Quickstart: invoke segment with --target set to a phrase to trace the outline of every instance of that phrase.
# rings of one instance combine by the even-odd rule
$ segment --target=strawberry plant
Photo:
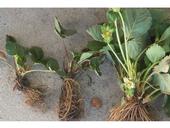
[[[16,78],[16,83],[14,87],[13,86],[13,90],[17,89],[23,93],[26,99],[25,102],[26,103],[31,106],[35,106],[40,107],[43,109],[45,108],[45,105],[43,91],[40,89],[31,87],[30,83],[26,77],[25,76],[30,73],[33,72],[40,71],[38,70],[32,70],[31,67],[34,63],[40,62],[44,56],[44,54],[41,48],[37,47],[26,48],[20,45],[16,39],[14,37],[7,35],[6,38],[6,50],[7,54],[13,57],[14,62],[15,66]],[[6,64],[8,64],[7,62]],[[10,64],[9,66],[11,66]]]
[[[165,100],[164,104],[164,108],[167,114],[170,114],[169,102],[170,88],[169,84],[170,80],[169,68],[170,62],[170,50],[169,46],[170,32],[170,27],[169,29],[170,22],[163,20],[163,15],[159,15],[157,10],[140,9],[121,9],[118,8],[114,9],[109,9],[106,14],[107,19],[107,23],[100,24],[90,27],[87,31],[94,40],[88,43],[87,47],[92,51],[96,51],[104,53],[107,57],[115,66],[117,70],[119,78],[121,82],[120,87],[123,93],[123,97],[121,103],[113,107],[109,115],[108,120],[116,120],[135,121],[139,120],[143,121],[147,121],[154,120],[153,113],[151,108],[150,103],[158,97],[163,95]]]
[[[97,51],[93,52],[88,50],[88,49],[83,50],[80,52],[71,52],[71,58],[64,43],[63,44],[65,48],[65,52],[66,54],[64,63],[63,68],[64,69],[56,72],[62,72],[62,74],[65,74],[62,77],[64,83],[61,90],[62,90],[59,103],[59,107],[58,112],[60,120],[74,120],[81,116],[80,115],[82,110],[80,109],[83,109],[81,104],[82,102],[80,90],[80,86],[76,79],[76,77],[80,75],[81,71],[87,69],[91,69],[95,71],[96,73],[100,75],[101,72],[100,71],[99,66],[101,62],[102,54],[98,53]],[[76,31],[75,30],[65,29],[58,20],[59,19],[55,18],[55,30],[56,34],[60,36],[61,38],[65,38],[71,35],[75,34]]]

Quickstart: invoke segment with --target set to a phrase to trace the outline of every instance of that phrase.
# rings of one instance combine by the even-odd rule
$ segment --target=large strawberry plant
[[[88,43],[88,48],[92,51],[98,51],[104,53],[108,58],[115,66],[119,75],[119,78],[121,82],[120,87],[123,93],[123,99],[120,105],[113,107],[109,116],[109,120],[154,120],[150,107],[149,103],[161,95],[164,95],[165,102],[164,103],[164,109],[168,115],[170,112],[169,102],[170,88],[169,84],[170,80],[169,68],[170,62],[170,55],[169,57],[170,49],[170,45],[169,41],[170,37],[170,23],[161,12],[159,15],[160,10],[152,9],[121,9],[117,8],[115,9],[109,9],[106,14],[107,19],[107,23],[100,24],[93,26],[86,31],[92,36],[94,40]]]

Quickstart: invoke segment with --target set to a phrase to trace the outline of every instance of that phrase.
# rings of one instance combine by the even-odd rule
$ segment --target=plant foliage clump
[[[162,19],[160,14],[158,18],[158,14],[159,10],[145,9],[121,9],[117,8],[115,9],[109,9],[106,14],[107,22],[102,24],[93,26],[87,30],[87,31],[94,40],[89,42],[88,46],[91,51],[96,51],[104,53],[107,57],[115,66],[119,75],[119,78],[121,82],[120,88],[122,89],[123,93],[123,102],[118,106],[113,108],[109,117],[109,120],[153,120],[151,112],[148,106],[151,106],[148,104],[162,94],[165,98],[164,108],[167,114],[170,110],[169,106],[170,88],[169,84],[170,80],[169,68],[170,60],[169,54],[170,54],[169,42],[170,36],[170,23]],[[164,23],[163,27],[160,25]]]

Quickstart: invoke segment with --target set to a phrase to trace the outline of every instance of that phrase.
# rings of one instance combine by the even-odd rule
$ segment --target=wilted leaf
[[[84,54],[83,52],[80,58],[79,63],[80,63],[89,58],[94,54],[91,52],[85,52]]]
[[[147,9],[141,8],[143,9],[124,9],[123,14],[124,12],[124,18],[126,26],[126,32],[128,39],[135,38],[137,39],[138,38],[145,34],[150,28],[152,23],[152,18],[149,11]]]
[[[90,41],[89,43],[88,41],[87,48],[90,49],[92,51],[97,51],[101,49],[105,46],[106,46],[106,43],[97,41]]]
[[[87,32],[94,40],[102,42],[103,40],[103,39],[101,35],[101,25],[97,25],[90,27],[87,31]]]
[[[59,67],[58,61],[52,58],[47,58],[46,60],[46,64],[47,68],[52,69],[50,70],[58,71]]]
[[[147,49],[146,54],[148,58],[152,63],[156,62],[165,56],[165,51],[162,47],[157,44],[153,44],[149,49],[148,47],[148,51]]]
[[[6,38],[6,52],[10,55],[16,55],[17,53],[17,46],[16,39],[14,37],[7,35]]]
[[[44,55],[44,53],[42,49],[38,47],[31,47],[29,51],[30,51],[32,60],[35,62],[39,62],[43,59]]]
[[[60,22],[59,22],[57,17],[55,17],[55,31],[60,37],[64,38],[68,36],[70,36],[76,33],[78,31],[71,29],[66,29],[63,27],[62,26]]]
[[[170,56],[166,56],[166,57],[162,59],[158,65],[154,67],[154,71],[159,73],[160,72],[167,73],[169,71],[170,61]]]

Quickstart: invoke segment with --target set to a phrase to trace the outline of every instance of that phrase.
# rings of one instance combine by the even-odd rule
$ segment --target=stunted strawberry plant
[[[63,45],[65,48],[66,55],[64,56],[65,60],[63,66],[62,74],[63,74],[62,78],[64,83],[61,90],[62,91],[61,94],[59,104],[58,112],[60,120],[74,120],[79,118],[82,111],[83,111],[82,102],[83,99],[81,98],[80,87],[79,83],[77,81],[77,77],[80,76],[81,71],[87,69],[91,69],[95,71],[96,73],[100,74],[100,71],[99,66],[101,62],[102,54],[98,53],[97,51],[93,52],[88,50],[83,50],[80,52],[74,52],[76,51],[71,52],[71,57],[67,50],[66,46],[63,42]],[[57,35],[58,35],[62,38],[66,38],[68,36],[75,34],[76,30],[66,29],[64,28],[58,20],[59,19],[55,18],[55,31]]]
[[[31,67],[34,64],[41,61],[43,59],[44,55],[44,54],[41,48],[37,47],[26,48],[20,45],[16,39],[14,37],[7,35],[6,38],[6,51],[8,55],[12,56],[12,57],[14,61],[14,66],[16,74],[16,82],[14,88],[13,86],[14,91],[16,89],[22,92],[24,95],[26,99],[25,98],[25,103],[26,103],[31,106],[34,106],[41,107],[41,109],[43,109],[45,108],[45,104],[44,99],[43,90],[42,90],[38,88],[33,88],[28,80],[25,76],[30,73],[33,72],[38,71],[40,70],[32,70]],[[10,66],[12,66],[11,64]]]
[[[108,120],[114,120],[118,121],[122,120],[127,121],[146,121],[155,120],[150,104],[154,100],[159,96],[164,96],[164,109],[168,115],[170,112],[169,98],[170,92],[170,88],[169,84],[170,80],[169,68],[170,62],[170,55],[169,57],[170,49],[170,45],[169,41],[170,37],[170,29],[168,20],[163,20],[163,15],[157,13],[160,12],[156,10],[140,9],[121,9],[118,8],[114,9],[109,9],[106,14],[107,19],[107,23],[100,24],[93,26],[86,31],[92,36],[94,40],[88,43],[88,48],[92,51],[96,51],[101,52],[106,54],[108,59],[114,64],[116,68],[118,73],[118,77],[121,82],[120,87],[123,93],[122,99],[120,103],[112,108],[108,117]]]

